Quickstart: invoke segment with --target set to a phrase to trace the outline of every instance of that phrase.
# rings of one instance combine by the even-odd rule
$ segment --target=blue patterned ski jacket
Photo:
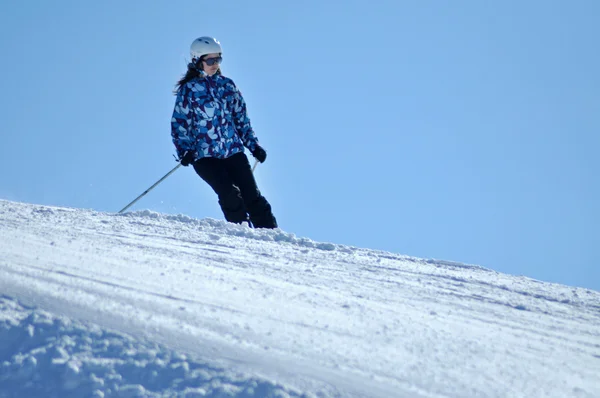
[[[221,75],[215,75],[211,77],[205,75],[193,79],[182,86],[177,95],[171,123],[171,135],[180,159],[185,151],[192,150],[196,152],[196,160],[204,157],[225,158],[240,152],[244,152],[244,146],[248,148],[251,152],[257,147],[258,141],[254,133],[247,115],[246,105],[241,93],[232,80]]]

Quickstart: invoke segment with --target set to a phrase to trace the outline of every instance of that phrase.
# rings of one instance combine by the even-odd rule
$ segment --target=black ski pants
[[[204,181],[208,183],[218,196],[219,204],[227,221],[234,223],[241,223],[249,220],[255,228],[277,228],[277,224],[270,205],[260,192],[255,181],[247,156],[243,153],[238,153],[225,159],[211,158],[202,158],[195,162],[193,166],[196,172]]]

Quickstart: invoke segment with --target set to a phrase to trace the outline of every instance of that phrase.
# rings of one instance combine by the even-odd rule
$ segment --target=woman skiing
[[[232,80],[222,75],[220,69],[222,51],[220,43],[216,39],[204,36],[193,41],[190,51],[192,60],[188,65],[186,74],[180,79],[176,86],[176,99],[171,124],[171,135],[182,166],[192,165],[197,173],[215,192],[226,220],[233,223],[241,223],[250,221],[255,228],[277,228],[277,223],[269,203],[259,191],[247,157],[244,152],[244,147],[248,148],[254,157],[262,163],[267,157],[266,151],[260,146],[252,128],[247,114],[246,105],[241,93]]]

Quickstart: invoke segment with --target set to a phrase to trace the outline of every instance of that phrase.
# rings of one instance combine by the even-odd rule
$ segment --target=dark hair
[[[187,65],[187,71],[180,79],[177,83],[175,87],[174,94],[177,95],[178,91],[187,83],[193,79],[201,76],[202,67],[201,63],[205,56],[203,56],[194,63],[194,60]],[[215,74],[221,75],[221,71],[220,66]]]

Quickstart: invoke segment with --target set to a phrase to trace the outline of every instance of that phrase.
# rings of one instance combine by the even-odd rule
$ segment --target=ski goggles
[[[203,62],[207,64],[209,66],[213,66],[216,62],[216,64],[220,64],[222,62],[222,58],[221,56],[217,56],[219,57],[207,58],[203,59]]]

